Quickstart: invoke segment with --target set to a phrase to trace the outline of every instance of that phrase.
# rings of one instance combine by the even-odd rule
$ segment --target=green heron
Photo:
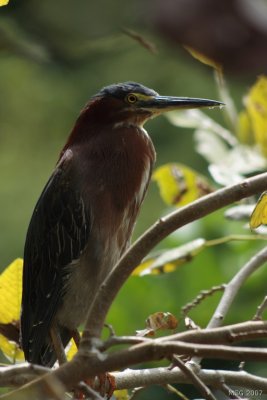
[[[43,365],[52,366],[59,357],[57,349],[57,338],[65,348],[78,326],[83,323],[90,305],[102,281],[124,252],[129,244],[139,209],[146,193],[156,155],[152,141],[143,127],[146,121],[164,112],[177,109],[220,106],[220,102],[205,99],[161,96],[154,91],[138,83],[126,82],[105,87],[91,99],[81,112],[67,141],[61,152],[54,171],[43,190],[34,210],[27,233],[24,254],[22,307],[21,322],[21,343],[27,361]]]

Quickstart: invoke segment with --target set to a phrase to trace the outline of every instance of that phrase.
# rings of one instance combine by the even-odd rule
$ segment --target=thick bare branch
[[[171,370],[167,368],[156,368],[150,369],[136,370],[128,369],[122,372],[117,372],[113,373],[116,381],[116,386],[119,390],[124,388],[129,389],[137,387],[153,385],[153,384],[178,383],[190,383],[189,377],[188,379],[181,370],[177,368]],[[222,381],[229,385],[235,385],[235,387],[250,388],[250,389],[261,390],[265,393],[267,393],[267,379],[263,378],[241,371],[211,370],[203,369],[198,372],[199,378],[207,385],[214,387],[218,387]]]
[[[135,268],[155,245],[156,245],[171,233],[181,227],[189,223],[199,219],[234,202],[250,196],[267,189],[267,173],[263,173],[239,183],[219,190],[201,198],[194,202],[174,212],[157,222],[138,239],[125,254],[100,287],[97,295],[89,311],[84,337],[100,337],[101,331],[108,311],[113,301],[121,287]]]
[[[44,367],[25,363],[21,364],[8,366],[4,366],[0,367],[0,387],[9,386],[19,386],[23,385],[37,377],[45,374],[51,371],[49,368]]]
[[[114,372],[113,375],[115,379],[117,389],[129,389],[156,384],[177,383],[190,383],[190,379],[178,368],[171,369],[162,367],[160,368],[144,369],[140,370],[136,369],[128,369],[122,372]],[[228,385],[234,385],[237,387],[247,388],[261,390],[265,393],[267,393],[267,379],[250,374],[243,371],[209,370],[202,369],[198,373],[199,378],[207,385],[213,387],[217,387],[221,382],[225,382]],[[40,372],[43,373],[44,371],[37,371],[39,367],[34,371],[31,365],[25,363],[22,367],[18,365],[11,367],[9,372],[4,381],[1,379],[1,386],[20,386],[22,381],[25,383],[37,377]],[[19,380],[16,379],[20,376]]]
[[[194,330],[176,333],[177,334],[165,336],[160,340],[165,341],[173,341],[177,340],[181,341],[194,343],[217,344],[231,344],[245,340],[253,340],[267,337],[267,321],[247,321],[241,323],[215,328]]]

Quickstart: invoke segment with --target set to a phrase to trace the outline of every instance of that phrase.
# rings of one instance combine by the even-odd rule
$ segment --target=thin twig
[[[216,399],[213,395],[210,390],[200,378],[194,373],[193,369],[192,369],[185,364],[178,356],[174,355],[173,358],[174,363],[178,366],[181,371],[186,375],[198,391],[203,395],[206,400],[216,400]]]
[[[133,389],[130,397],[129,400],[134,400],[135,397],[139,395],[139,393],[145,390],[147,388],[142,387],[138,387]]]
[[[225,287],[225,290],[220,302],[213,315],[207,327],[208,329],[217,327],[221,325],[240,288],[248,277],[259,268],[267,261],[267,246],[250,259]]]
[[[266,310],[267,306],[267,296],[265,296],[262,302],[257,308],[256,314],[254,315],[253,320],[262,320],[262,315],[265,310]]]
[[[150,338],[139,336],[110,336],[100,347],[99,349],[102,351],[106,350],[111,347],[118,345],[126,345],[142,343],[147,342],[153,340]]]
[[[207,329],[210,329],[218,327],[221,325],[235,298],[238,292],[245,281],[249,276],[264,264],[267,260],[267,246],[255,255],[245,264],[225,287],[224,293],[210,321],[207,326]],[[201,363],[201,358],[195,356],[192,361],[197,364]]]
[[[238,391],[238,390],[235,391],[230,388],[229,386],[222,382],[220,386],[217,388],[220,390],[230,399],[241,399],[241,397],[237,395]],[[243,396],[242,399],[243,400],[245,400]]]
[[[77,387],[79,389],[92,400],[104,400],[104,398],[88,385],[84,382],[80,382]]]
[[[225,285],[223,284],[218,286],[213,286],[211,289],[207,290],[203,290],[189,303],[188,303],[184,306],[183,306],[181,310],[183,317],[185,317],[188,313],[190,311],[198,305],[204,300],[208,297],[219,291],[223,291],[225,289]]]
[[[164,385],[169,392],[176,395],[178,397],[182,400],[189,400],[189,398],[176,388],[169,384],[165,384],[167,385]]]
[[[182,341],[195,343],[218,344],[230,344],[235,343],[242,340],[243,336],[245,336],[246,340],[258,339],[267,337],[267,321],[247,321],[245,322],[239,323],[216,328],[207,329],[201,329],[189,331],[186,331],[166,336],[161,339],[163,341],[173,341],[177,340]]]

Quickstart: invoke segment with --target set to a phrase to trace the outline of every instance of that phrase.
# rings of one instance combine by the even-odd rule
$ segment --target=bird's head
[[[146,121],[167,111],[184,109],[221,106],[223,103],[217,101],[199,98],[161,96],[155,91],[135,82],[126,82],[124,83],[114,84],[103,88],[95,95],[91,99],[82,111],[70,135],[68,140],[61,153],[62,154],[67,148],[75,143],[81,142],[85,142],[90,138],[97,136],[100,137],[100,133],[109,131],[115,128],[132,125],[138,127],[142,127]]]
[[[89,110],[91,106],[97,106],[99,113],[100,120],[103,122],[111,121],[114,123],[131,123],[141,126],[149,119],[168,111],[184,109],[221,106],[223,103],[216,101],[207,99],[183,97],[161,96],[155,91],[135,82],[127,82],[123,83],[115,84],[102,88],[92,99],[88,104]]]

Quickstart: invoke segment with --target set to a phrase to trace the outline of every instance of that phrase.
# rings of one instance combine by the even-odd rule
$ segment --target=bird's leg
[[[74,341],[77,348],[78,350],[80,343],[80,341],[81,337],[79,332],[78,329],[74,329],[71,333],[72,333],[72,337]]]
[[[53,344],[54,349],[58,360],[59,365],[63,364],[67,362],[67,360],[65,352],[58,329],[57,325],[55,324],[53,324],[50,330],[51,339]]]
[[[108,399],[111,398],[113,393],[115,389],[115,381],[114,377],[110,374],[109,373],[105,373],[103,374],[97,375],[98,380],[97,389],[96,386],[95,378],[85,379],[85,383],[95,390],[97,390],[101,395],[102,396],[106,395]],[[72,336],[78,350],[80,343],[80,339],[81,339],[79,331],[76,329],[71,332]],[[82,399],[84,398],[80,390],[79,390],[75,392],[75,394],[78,399]]]

